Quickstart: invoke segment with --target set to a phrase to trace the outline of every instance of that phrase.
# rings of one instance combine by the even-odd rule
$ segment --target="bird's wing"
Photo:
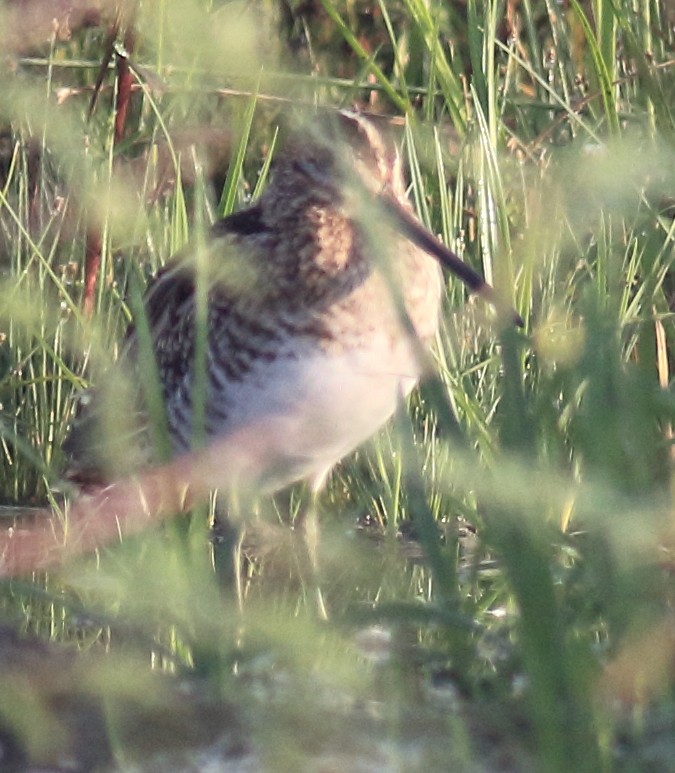
[[[251,269],[245,263],[245,252],[237,248],[241,238],[264,235],[268,230],[259,207],[252,207],[218,220],[211,228],[204,243],[206,254],[206,278],[211,286],[220,286],[221,294],[229,284],[241,283],[241,273]],[[197,272],[196,247],[189,245],[164,265],[147,287],[143,300],[147,323],[154,336],[166,323],[167,312],[174,318],[176,312],[192,304],[195,290]],[[132,322],[126,333],[125,344],[135,338],[136,328]]]
[[[111,405],[117,405],[116,371],[121,371],[129,383],[129,376],[138,371],[139,342],[137,325],[132,323],[127,330],[120,356],[122,363],[110,373],[109,383],[80,395],[70,430],[63,447],[67,460],[66,477],[77,483],[100,483],[106,479],[106,469],[110,470],[109,447],[120,447],[116,457],[131,456],[132,445],[143,446],[144,425],[148,420],[139,405],[116,406],[111,422]],[[143,297],[144,311],[153,342],[161,381],[165,392],[170,392],[172,383],[181,380],[192,365],[194,357],[194,303],[197,269],[194,247],[188,247],[169,261],[150,283]],[[219,306],[227,308],[229,296],[234,298],[245,273],[247,255],[252,255],[251,236],[260,235],[263,239],[267,230],[260,209],[255,206],[217,221],[212,227],[205,241],[207,276],[211,289],[218,294]],[[145,451],[133,463],[142,463]],[[133,403],[136,398],[130,393],[126,399]],[[244,240],[249,247],[245,250],[240,247]]]

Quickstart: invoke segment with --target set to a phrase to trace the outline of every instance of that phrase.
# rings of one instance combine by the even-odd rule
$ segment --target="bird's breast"
[[[419,376],[420,364],[411,341],[403,337],[394,337],[384,330],[372,334],[359,345],[335,350],[328,349],[309,338],[281,336],[277,342],[277,357],[254,360],[243,378],[232,378],[232,373],[212,359],[208,360],[208,396],[205,414],[206,432],[211,442],[227,443],[229,437],[239,444],[242,437],[263,436],[267,453],[273,457],[256,471],[266,487],[274,489],[299,479],[316,478],[378,430],[394,412],[398,401],[412,389]],[[186,398],[190,393],[188,384],[174,391],[167,403],[167,413],[178,451],[187,451],[193,436],[192,407]]]

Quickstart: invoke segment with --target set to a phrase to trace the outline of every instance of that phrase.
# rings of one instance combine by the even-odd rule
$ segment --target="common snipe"
[[[475,290],[491,297],[492,289],[416,221],[407,202],[398,152],[364,117],[344,110],[330,123],[292,135],[261,198],[255,204],[214,224],[201,253],[179,255],[166,265],[146,291],[144,306],[162,393],[172,455],[187,454],[196,435],[193,417],[200,414],[205,445],[233,438],[254,426],[270,450],[237,471],[259,490],[272,491],[303,478],[317,489],[332,466],[376,431],[393,414],[398,400],[413,387],[421,374],[420,345],[429,346],[438,328],[443,279],[436,258]],[[108,384],[87,395],[65,447],[71,459],[69,476],[76,481],[102,481],[153,462],[147,427],[147,396],[140,387],[148,357],[139,324],[128,332],[116,372],[130,375],[133,410],[112,408],[112,420],[103,421]],[[131,419],[142,439],[133,451],[127,434],[109,439],[103,425],[115,435],[122,419]],[[202,354],[203,410],[196,409],[195,385],[199,380],[199,350]],[[213,487],[235,476],[214,474]],[[106,448],[121,442],[121,453],[109,455]],[[200,348],[199,308],[205,325]]]

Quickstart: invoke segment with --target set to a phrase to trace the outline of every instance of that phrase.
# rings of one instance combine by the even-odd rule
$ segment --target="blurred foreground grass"
[[[156,526],[52,570],[1,580],[0,598],[0,769],[75,760],[76,769],[202,769],[214,759],[264,770],[516,770],[675,770],[672,425],[672,263],[675,228],[675,18],[667,2],[588,2],[319,2],[76,4],[67,15],[35,0],[1,5],[0,39],[7,56],[0,71],[0,497],[7,505],[52,503],[56,520],[69,517],[53,494],[75,389],[104,377],[129,321],[129,283],[145,280],[206,223],[257,196],[288,123],[314,105],[350,105],[389,115],[409,161],[412,199],[420,218],[518,304],[527,332],[501,330],[451,282],[436,372],[411,400],[409,411],[335,471],[322,501],[321,580],[332,615],[328,625],[316,622],[288,523],[304,496],[300,487],[248,513],[237,588],[222,582],[218,540],[211,540],[205,512],[192,514],[190,529]],[[105,51],[112,53],[94,108],[90,103]],[[23,526],[10,510],[5,528]]]

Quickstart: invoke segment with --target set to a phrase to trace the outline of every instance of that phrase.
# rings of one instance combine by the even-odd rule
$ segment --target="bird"
[[[328,120],[317,120],[292,131],[261,196],[249,206],[214,222],[202,244],[183,251],[166,263],[146,289],[140,313],[127,331],[118,360],[102,383],[84,393],[63,448],[68,460],[66,478],[79,486],[95,486],[193,451],[195,444],[208,449],[252,435],[261,452],[247,457],[237,472],[218,469],[217,457],[211,466],[213,489],[241,478],[258,493],[273,493],[297,481],[306,481],[313,492],[320,491],[330,470],[386,423],[423,374],[425,356],[438,332],[444,284],[440,263],[499,309],[506,308],[483,278],[446,247],[416,219],[407,197],[401,158],[394,141],[357,110],[339,110]],[[146,383],[154,380],[160,399],[159,414]],[[165,446],[160,454],[155,422],[161,425]],[[523,321],[509,310],[518,325]]]

